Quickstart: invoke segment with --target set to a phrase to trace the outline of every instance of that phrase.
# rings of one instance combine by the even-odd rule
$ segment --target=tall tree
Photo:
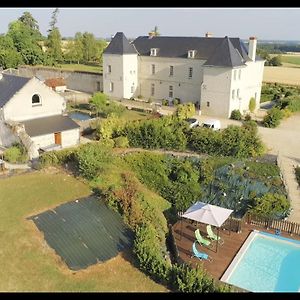
[[[85,62],[95,61],[97,56],[97,43],[95,38],[93,34],[91,33],[85,32],[82,37],[83,49],[83,58]]]
[[[75,37],[74,41],[69,41],[69,43],[68,43],[65,55],[65,59],[69,61],[70,62],[77,62],[78,65],[83,58],[83,51],[82,34],[79,32],[78,31],[75,35]]]
[[[58,28],[55,28],[49,33],[48,38],[46,44],[47,48],[48,46],[47,53],[47,54],[53,62],[53,64],[60,62],[62,59],[61,39],[61,36]]]
[[[46,44],[47,48],[48,46],[47,52],[48,58],[50,63],[55,64],[62,60],[61,38],[61,36],[58,27],[56,27],[57,21],[57,16],[59,11],[57,7],[52,13],[51,20],[49,24],[50,28],[48,31],[49,32]]]
[[[7,33],[7,37],[11,38],[16,49],[21,55],[25,64],[33,65],[43,63],[44,58],[44,54],[41,47],[38,43],[36,37],[32,33],[32,29],[19,20],[9,23],[9,29]]]
[[[59,10],[57,7],[52,13],[51,20],[49,24],[50,28],[48,31],[49,32],[50,32],[56,28],[57,18],[58,12],[59,14]]]
[[[33,17],[30,12],[24,12],[22,16],[17,19],[22,22],[22,23],[28,27],[33,30],[39,31],[39,27],[38,23]]]

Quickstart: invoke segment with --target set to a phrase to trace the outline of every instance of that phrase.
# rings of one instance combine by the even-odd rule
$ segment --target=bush
[[[283,113],[280,109],[273,107],[272,109],[268,111],[267,115],[264,117],[263,122],[263,123],[265,127],[274,128],[278,126],[279,126],[280,122],[283,117]]]
[[[187,104],[179,104],[177,107],[176,112],[175,110],[175,115],[181,120],[193,117],[194,116],[196,112],[195,109],[195,105],[193,103],[189,103]]]
[[[174,265],[171,272],[171,282],[174,289],[178,292],[194,293],[215,292],[217,288],[215,287],[214,280],[206,274],[204,270],[199,265],[195,268],[191,268],[190,266],[184,264],[182,265]]]
[[[292,114],[291,110],[287,107],[282,110],[283,114],[283,118],[289,118]]]
[[[296,179],[297,179],[299,185],[300,187],[300,167],[296,167],[295,170]]]
[[[252,118],[250,114],[246,114],[245,117],[245,121],[251,121]]]
[[[176,106],[180,104],[180,99],[179,98],[175,98],[172,102],[174,107],[175,106]]]
[[[80,174],[84,177],[90,180],[97,176],[105,167],[107,163],[108,163],[112,160],[111,149],[109,146],[106,146],[99,142],[91,143],[81,146],[75,154],[75,161],[77,164]]]
[[[249,109],[251,113],[253,113],[256,107],[256,102],[255,98],[251,97],[249,103]]]
[[[155,279],[161,282],[166,284],[168,282],[171,265],[168,265],[166,261],[161,252],[161,249],[159,241],[156,236],[157,234],[155,228],[150,224],[146,224],[137,228],[136,233],[134,244],[134,252],[137,257],[139,264],[140,268],[150,275]]]
[[[166,99],[162,99],[162,105],[165,106],[169,106],[169,101]]]
[[[120,136],[120,137],[115,138],[114,141],[114,147],[123,148],[128,148],[129,146],[129,142],[127,137]]]
[[[241,112],[238,110],[233,110],[231,113],[230,119],[237,120],[241,120],[242,118]]]
[[[288,97],[293,95],[293,93],[292,92],[288,90],[285,94],[285,97]]]
[[[12,163],[23,163],[27,161],[28,159],[28,157],[26,149],[22,144],[16,143],[14,144],[4,152],[4,159],[9,162]]]
[[[264,217],[273,218],[284,217],[288,215],[290,207],[290,203],[287,198],[283,195],[277,194],[268,193],[263,196],[259,198],[255,198],[250,211],[256,214]]]

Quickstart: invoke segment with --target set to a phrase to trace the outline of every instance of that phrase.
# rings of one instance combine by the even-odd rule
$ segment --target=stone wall
[[[103,78],[102,74],[92,73],[93,72],[75,71],[71,71],[55,69],[51,68],[41,67],[19,66],[18,69],[18,75],[28,77],[36,76],[41,79],[44,80],[51,78],[63,78],[66,80],[67,88],[70,89],[84,92],[89,93],[93,93],[97,91],[103,91]]]

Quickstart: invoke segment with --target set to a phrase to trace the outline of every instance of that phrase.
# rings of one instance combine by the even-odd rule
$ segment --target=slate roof
[[[222,66],[229,67],[227,66],[232,67],[240,66],[245,64],[244,61],[245,61],[241,54],[232,44],[229,38],[225,37],[219,46],[218,45],[213,53],[204,64],[204,66],[213,66],[224,67]]]
[[[2,79],[0,79],[0,107],[2,107],[13,97],[15,93],[19,91],[31,78],[22,77],[9,74],[6,74],[2,73]]]
[[[33,137],[48,134],[79,128],[80,126],[70,118],[67,116],[60,115],[56,115],[54,116],[39,118],[25,121],[21,122],[25,125],[25,130],[29,136]]]
[[[131,45],[125,36],[123,32],[117,32],[115,36],[113,38],[108,46],[104,51],[104,53],[115,54],[135,54],[137,53],[133,46]]]
[[[159,50],[157,54],[158,57],[169,57],[188,58],[188,50],[196,50],[195,55],[195,59],[209,60],[213,55],[215,58],[209,61],[216,63],[216,65],[233,66],[242,65],[247,61],[251,61],[247,54],[248,50],[244,43],[238,38],[232,38],[224,37],[226,38],[208,37],[179,37],[157,36],[150,38],[147,36],[141,36],[134,40],[133,43],[139,54],[145,56],[149,56],[151,48],[158,48]],[[216,49],[220,49],[217,56]]]

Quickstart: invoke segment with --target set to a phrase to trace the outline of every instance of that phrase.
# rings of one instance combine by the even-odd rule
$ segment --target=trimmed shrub
[[[251,97],[249,103],[249,109],[251,113],[253,113],[256,107],[256,102],[255,98]]]
[[[263,123],[265,127],[274,128],[278,126],[279,126],[280,122],[283,117],[283,113],[280,109],[273,107],[272,109],[268,111],[267,115],[264,117],[263,122]]]
[[[166,99],[162,99],[162,105],[165,106],[169,106],[169,101]]]
[[[129,142],[127,137],[121,136],[114,139],[114,147],[121,148],[128,148],[129,146]]]
[[[231,113],[230,119],[237,120],[241,120],[242,118],[241,112],[238,110],[233,110]]]
[[[175,98],[172,102],[174,106],[176,106],[180,104],[180,99],[179,98]]]

